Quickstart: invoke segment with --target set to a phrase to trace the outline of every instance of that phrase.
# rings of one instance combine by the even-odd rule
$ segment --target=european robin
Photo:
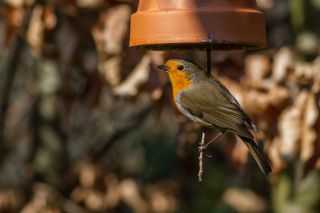
[[[241,138],[247,147],[262,171],[266,175],[271,172],[271,168],[268,162],[256,144],[253,136],[249,129],[256,131],[258,130],[254,123],[238,102],[223,84],[214,77],[210,75],[204,70],[194,63],[186,60],[178,59],[172,59],[167,61],[164,65],[158,65],[157,67],[167,72],[169,75],[173,90],[173,95],[176,105],[180,112],[192,120],[199,123],[203,126],[209,128],[215,128],[222,132],[231,132]]]

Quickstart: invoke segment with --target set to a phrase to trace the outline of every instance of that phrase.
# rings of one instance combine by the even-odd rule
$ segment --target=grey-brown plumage
[[[271,168],[268,162],[256,144],[253,136],[249,130],[249,128],[255,131],[258,130],[250,118],[243,109],[238,102],[227,89],[224,85],[215,78],[206,74],[206,72],[193,63],[185,60],[175,60],[179,63],[183,64],[185,72],[190,76],[191,85],[187,88],[183,89],[176,95],[175,100],[179,110],[188,117],[194,121],[199,123],[204,126],[210,128],[216,128],[223,132],[228,131],[233,133],[238,136],[243,140],[262,171],[266,175],[271,172]]]

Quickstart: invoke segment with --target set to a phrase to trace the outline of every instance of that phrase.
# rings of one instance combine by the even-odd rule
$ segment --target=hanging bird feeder
[[[267,43],[266,41],[265,22],[264,15],[258,11],[255,0],[140,0],[137,12],[131,16],[130,43],[130,47],[134,47],[152,50],[207,50],[207,71],[210,75],[211,67],[211,50],[259,49],[265,47]],[[202,180],[203,168],[203,152],[200,150],[199,159],[199,171],[198,176],[200,181]],[[204,129],[199,147],[204,147],[205,133]]]
[[[190,49],[207,49],[208,45],[213,49],[258,49],[266,46],[265,18],[263,14],[256,9],[256,0],[159,0],[140,0],[138,10],[131,18],[130,47],[137,47],[155,50]]]

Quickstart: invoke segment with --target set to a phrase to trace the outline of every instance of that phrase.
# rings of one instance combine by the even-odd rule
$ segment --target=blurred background
[[[320,212],[320,34],[320,0],[257,0],[259,10],[265,12],[269,47],[260,51],[214,51],[212,73],[229,88],[253,119],[261,131],[254,136],[264,150],[273,167],[273,172],[268,178],[263,175],[239,139],[228,133],[221,137],[206,151],[204,181],[200,184],[197,179],[198,165],[198,144],[201,134],[201,129],[178,112],[172,102],[171,88],[166,75],[153,66],[162,63],[168,58],[175,57],[192,59],[205,68],[205,52],[153,52],[128,48],[130,15],[137,10],[137,1],[131,0],[1,0],[0,8],[0,212],[47,213],[88,213],[92,212],[129,213],[170,213],[235,212],[244,213],[277,212],[305,213]],[[206,135],[210,139],[218,133],[213,130]]]

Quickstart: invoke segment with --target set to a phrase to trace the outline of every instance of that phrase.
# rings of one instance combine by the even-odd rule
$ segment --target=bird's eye
[[[177,69],[180,71],[184,70],[184,66],[183,65],[179,65],[178,64]]]

